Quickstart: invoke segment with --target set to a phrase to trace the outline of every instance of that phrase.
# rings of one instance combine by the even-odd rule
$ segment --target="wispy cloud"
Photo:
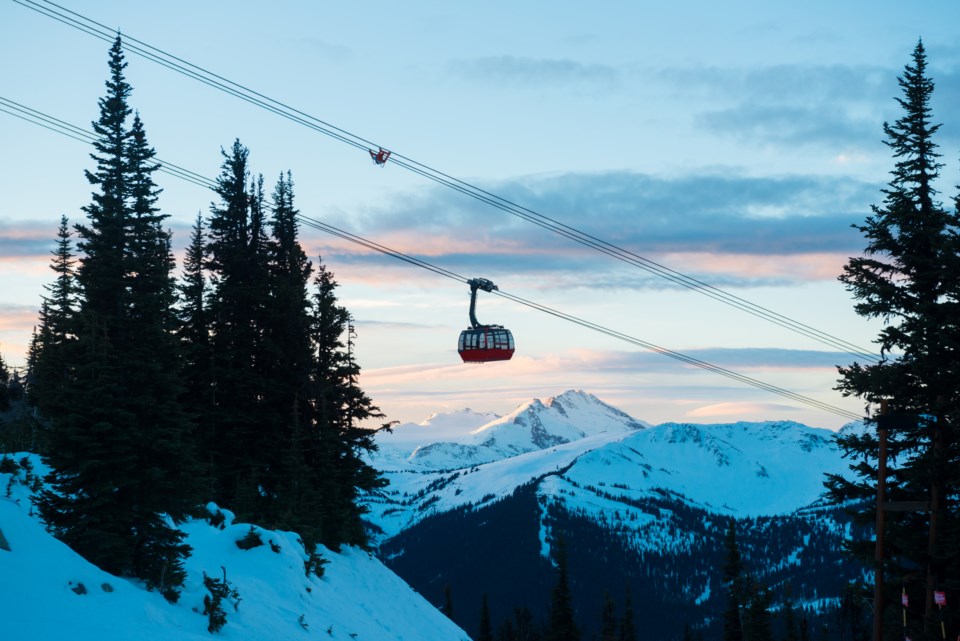
[[[28,331],[37,324],[38,318],[38,310],[30,305],[4,303],[0,303],[0,331]]]
[[[590,85],[599,88],[611,88],[619,84],[621,72],[617,68],[607,65],[584,63],[569,59],[545,59],[504,55],[470,59],[456,60],[450,64],[449,70],[453,75],[472,81],[481,81],[500,86],[506,83],[522,87],[554,87]]]
[[[742,104],[728,109],[704,112],[698,117],[698,124],[702,127],[717,133],[730,135],[741,140],[753,141],[772,146],[829,145],[843,148],[874,143],[879,137],[880,129],[877,120],[855,116],[838,110],[835,105],[805,106],[782,105],[766,106],[751,104]]]
[[[835,278],[846,257],[860,253],[864,239],[850,225],[861,222],[880,194],[880,185],[843,177],[813,176],[754,177],[719,171],[669,178],[620,171],[588,174],[562,174],[525,177],[484,187],[564,225],[572,225],[594,237],[688,274],[707,277],[714,284],[754,285]],[[477,201],[438,187],[395,202],[389,209],[367,211],[360,234],[369,235],[385,245],[461,273],[471,273],[479,267],[495,271],[559,276],[590,271],[592,287],[656,288],[670,284],[574,241]],[[351,277],[362,277],[362,264],[383,264],[385,257],[356,252],[338,253],[338,260],[350,265]]]
[[[336,44],[320,38],[306,38],[299,41],[299,44],[306,50],[323,59],[333,62],[340,63],[351,59],[354,55],[352,50],[347,46]]]
[[[695,122],[703,131],[775,147],[815,146],[868,148],[877,146],[882,138],[882,122],[896,117],[900,110],[893,97],[901,95],[896,79],[904,69],[864,65],[815,65],[796,64],[768,66],[754,69],[670,68],[657,71],[655,76],[677,96],[705,106],[695,114]],[[928,58],[936,87],[932,104],[936,120],[945,116],[960,97],[960,74],[954,61],[959,57],[955,50],[943,50]],[[941,131],[940,143],[955,147],[960,131],[948,129]]]
[[[58,221],[52,225],[48,225],[35,221],[8,221],[0,220],[0,260],[19,260],[25,258],[48,257],[55,246]]]

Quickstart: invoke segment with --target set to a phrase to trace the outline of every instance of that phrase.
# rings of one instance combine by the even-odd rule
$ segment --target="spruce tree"
[[[76,336],[68,356],[67,375],[57,378],[63,388],[52,411],[48,456],[50,489],[41,493],[37,505],[51,530],[91,562],[116,575],[139,577],[171,598],[183,577],[182,560],[189,550],[182,542],[183,534],[168,523],[182,519],[196,503],[189,443],[191,426],[179,407],[178,356],[174,334],[172,260],[169,233],[161,228],[164,217],[156,208],[158,189],[150,176],[159,168],[138,116],[127,130],[129,86],[124,79],[125,64],[119,37],[110,50],[108,92],[100,101],[100,119],[94,123],[96,169],[85,173],[94,190],[91,204],[84,208],[88,223],[76,226],[80,259],[76,274],[78,307],[71,329]],[[48,304],[47,319],[56,308]]]
[[[784,592],[784,597],[781,609],[781,613],[784,621],[783,625],[784,631],[783,641],[799,641],[799,630],[797,620],[796,610],[793,598],[792,583],[787,583]]]
[[[616,607],[612,598],[608,592],[605,592],[604,599],[601,611],[600,623],[600,641],[617,641],[618,631],[618,624],[616,612]]]
[[[956,423],[960,413],[960,247],[958,214],[941,205],[935,185],[942,166],[934,137],[941,125],[933,124],[930,105],[934,84],[927,71],[926,51],[919,41],[899,82],[903,97],[896,99],[904,114],[892,124],[884,123],[885,141],[896,159],[882,204],[873,207],[864,224],[856,226],[868,240],[862,257],[850,258],[840,279],[857,300],[855,311],[865,317],[883,319],[886,323],[876,339],[882,357],[879,362],[841,367],[838,388],[844,395],[859,397],[875,410],[885,401],[890,411],[916,416],[913,426],[888,431],[888,453],[892,464],[887,480],[888,500],[929,501],[931,511],[904,513],[889,518],[886,539],[887,560],[879,570],[887,575],[890,602],[903,579],[912,583],[906,587],[926,594],[926,635],[939,626],[933,619],[932,590],[953,585],[960,570],[956,549],[960,519],[955,498],[960,490],[960,459]],[[846,455],[859,462],[851,466],[858,478],[850,482],[836,475],[827,478],[829,494],[836,501],[871,500],[876,492],[878,437],[871,431],[843,436],[837,440]],[[956,636],[960,622],[951,611],[947,612],[948,637]],[[873,546],[869,541],[855,550],[863,561],[872,560]],[[872,522],[875,507],[866,502],[858,517],[863,521]],[[917,565],[924,568],[918,580]],[[889,622],[891,632],[897,623]]]
[[[453,615],[453,606],[451,589],[448,583],[447,585],[444,586],[444,602],[441,611],[447,618],[452,619]]]
[[[202,407],[201,448],[206,453],[214,499],[246,518],[299,533],[308,548],[319,542],[335,549],[343,544],[366,545],[360,495],[385,486],[385,481],[362,457],[374,448],[373,433],[360,425],[382,415],[356,383],[360,369],[353,358],[349,314],[337,301],[333,275],[319,264],[311,296],[308,285],[314,269],[298,241],[298,216],[290,171],[279,176],[268,212],[262,178],[250,179],[249,151],[237,141],[224,158],[216,189],[221,201],[212,205],[202,265],[197,266],[188,253],[190,272],[181,292],[194,292],[182,305],[182,332],[203,312],[209,335],[209,351],[197,348],[205,333],[182,334],[189,353],[210,353],[209,403],[196,399]],[[211,276],[207,297],[201,301],[202,269]]]
[[[0,411],[7,411],[10,407],[10,393],[9,389],[10,377],[10,373],[1,353],[0,354]],[[0,421],[0,426],[2,426],[2,421]]]
[[[579,641],[581,637],[581,632],[575,621],[571,590],[569,584],[565,544],[562,538],[557,540],[555,545],[558,574],[557,581],[552,591],[547,625],[545,633],[545,641]]]
[[[723,615],[723,641],[744,641],[744,635],[742,620],[742,608],[744,604],[743,571],[743,564],[736,533],[736,521],[730,520],[725,534],[724,545],[726,556],[723,568],[722,584],[726,593],[726,608]]]
[[[181,401],[184,410],[196,426],[194,440],[208,497],[214,499],[213,484],[210,474],[212,468],[210,444],[214,441],[208,430],[212,424],[211,416],[214,406],[210,337],[210,322],[206,305],[207,286],[204,270],[204,229],[202,215],[198,213],[184,258],[182,278],[178,288],[179,302],[177,309],[179,346],[182,359],[181,375],[183,381]]]
[[[271,445],[261,430],[259,400],[262,390],[258,358],[262,339],[261,308],[267,304],[258,285],[266,278],[259,270],[264,265],[260,256],[262,230],[251,222],[256,195],[249,185],[248,151],[237,139],[229,152],[221,151],[224,159],[216,190],[221,202],[211,205],[205,267],[210,273],[211,287],[207,304],[210,322],[210,337],[214,393],[212,409],[204,429],[201,450],[209,454],[210,468],[208,473],[213,482],[214,500],[228,506],[244,519],[261,520],[264,497],[259,490],[266,465],[264,457]]]
[[[44,286],[49,295],[43,297],[40,313],[40,327],[34,331],[28,363],[30,380],[29,394],[31,403],[39,409],[41,414],[47,417],[63,413],[62,396],[65,384],[71,377],[71,364],[70,349],[75,339],[77,302],[77,286],[75,280],[75,258],[68,218],[63,215],[57,233],[57,242],[50,267],[56,275],[52,284]]]
[[[358,503],[362,494],[375,491],[386,485],[386,480],[363,458],[365,453],[374,451],[373,431],[360,426],[361,421],[383,417],[379,410],[357,384],[359,370],[349,345],[343,341],[351,326],[349,312],[339,304],[335,291],[338,285],[332,274],[320,260],[316,269],[311,314],[311,337],[313,354],[309,393],[310,402],[308,464],[314,475],[313,492],[320,506],[319,542],[336,549],[342,544],[366,545],[366,536],[362,519],[365,508]]]
[[[743,630],[745,641],[773,641],[772,617],[770,612],[771,596],[767,588],[756,581],[751,581],[745,611]]]
[[[524,606],[518,606],[514,608],[514,620],[515,624],[514,629],[515,636],[517,641],[540,641],[541,637],[539,630],[532,613],[528,607]]]
[[[494,641],[488,600],[488,596],[485,592],[482,597],[479,623],[477,641]]]
[[[634,613],[631,589],[628,583],[625,590],[624,605],[623,616],[620,623],[618,641],[637,641],[636,630],[634,620]]]
[[[270,235],[266,243],[266,263],[270,300],[263,319],[265,329],[264,346],[264,428],[271,432],[281,446],[276,449],[277,460],[271,461],[269,468],[274,478],[267,479],[266,486],[277,493],[278,500],[274,510],[279,524],[286,528],[297,530],[308,541],[316,539],[312,497],[305,455],[310,407],[308,391],[312,356],[310,337],[309,295],[308,287],[312,266],[298,240],[298,212],[294,205],[293,181],[289,170],[285,175],[281,174],[272,194],[272,209],[268,221]]]

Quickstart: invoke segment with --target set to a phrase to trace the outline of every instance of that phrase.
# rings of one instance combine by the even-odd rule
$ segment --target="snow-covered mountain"
[[[168,641],[211,640],[203,610],[207,592],[202,575],[227,579],[240,598],[225,605],[227,623],[216,636],[241,641],[283,641],[316,638],[345,641],[384,640],[428,641],[469,640],[466,634],[369,553],[346,547],[340,554],[320,548],[326,563],[322,578],[304,573],[306,554],[295,533],[265,530],[249,524],[234,523],[232,515],[224,509],[225,522],[216,528],[206,520],[194,520],[182,525],[193,552],[186,563],[187,581],[177,604],[168,603],[159,593],[146,591],[142,586],[99,570],[47,533],[31,511],[26,469],[22,466],[15,473],[0,473],[0,487],[9,488],[8,496],[0,497],[0,640],[25,640]],[[14,461],[26,458],[35,475],[44,471],[36,456],[23,453],[12,456]],[[264,545],[241,550],[236,543],[254,532]]]
[[[666,492],[691,505],[732,517],[791,513],[816,501],[822,492],[824,473],[845,473],[848,464],[840,456],[831,431],[785,421],[705,425],[668,423],[652,427],[582,391],[569,391],[543,402],[536,398],[503,417],[471,430],[466,428],[484,416],[473,412],[453,413],[438,420],[447,425],[446,440],[426,444],[422,439],[397,438],[417,428],[402,426],[391,435],[377,435],[382,451],[371,461],[390,478],[390,487],[379,497],[370,498],[370,520],[380,528],[385,539],[433,514],[509,496],[517,487],[548,476],[556,476],[541,490],[577,509],[594,504],[586,488],[603,488],[599,492],[629,501]],[[580,486],[581,490],[559,489],[560,480]],[[600,519],[602,510],[590,509]]]
[[[390,487],[368,503],[382,558],[416,589],[438,604],[444,583],[454,584],[461,597],[476,602],[489,590],[492,604],[508,612],[525,600],[537,612],[537,586],[550,585],[552,544],[562,534],[570,555],[577,560],[582,607],[599,609],[598,596],[630,584],[649,601],[639,608],[661,621],[663,610],[708,625],[720,612],[722,596],[717,588],[724,529],[729,522],[741,523],[746,558],[757,564],[756,575],[772,586],[791,581],[795,601],[815,606],[836,598],[841,583],[860,570],[849,566],[837,571],[843,540],[855,533],[841,511],[821,503],[824,473],[847,474],[849,462],[840,457],[833,431],[782,421],[704,425],[673,423],[649,426],[585,392],[569,391],[546,401],[532,400],[505,416],[471,430],[463,427],[437,442],[412,442],[372,459],[390,480]],[[469,631],[475,617],[459,619],[455,618]],[[661,630],[670,634],[680,633],[665,622]]]
[[[582,391],[569,391],[545,401],[535,399],[522,405],[506,416],[502,417],[465,410],[448,414],[436,414],[421,423],[409,423],[396,427],[392,433],[378,435],[379,452],[373,462],[384,470],[408,469],[412,467],[436,470],[463,468],[537,451],[603,434],[615,439],[650,426]]]

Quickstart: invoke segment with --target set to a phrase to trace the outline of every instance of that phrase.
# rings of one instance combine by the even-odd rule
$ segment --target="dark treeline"
[[[238,141],[225,151],[208,217],[198,215],[179,280],[153,174],[159,169],[140,117],[131,109],[120,38],[110,50],[108,79],[97,123],[93,169],[85,173],[94,191],[83,223],[72,226],[62,217],[51,267],[55,276],[46,293],[28,357],[28,398],[41,418],[34,441],[52,470],[37,501],[42,518],[57,536],[98,566],[117,575],[137,577],[174,599],[183,577],[182,560],[189,552],[176,525],[209,499],[235,512],[239,519],[298,532],[310,551],[319,543],[332,547],[366,542],[357,495],[386,483],[360,456],[373,447],[371,431],[358,428],[359,421],[382,416],[356,383],[359,370],[349,345],[350,315],[337,301],[334,276],[322,263],[311,264],[300,245],[292,174],[280,174],[268,201],[263,178],[251,172],[248,150]]]
[[[862,578],[865,567],[844,558],[844,541],[869,536],[868,530],[853,525],[842,509],[828,507],[779,516],[737,519],[708,512],[668,493],[639,499],[598,492],[600,496],[623,503],[624,509],[603,520],[538,494],[536,481],[497,501],[487,501],[430,516],[381,544],[379,552],[385,563],[420,593],[443,609],[459,625],[479,639],[484,599],[494,640],[505,641],[536,639],[624,640],[651,638],[668,640],[693,639],[716,641],[727,638],[786,641],[814,640],[837,641],[858,639],[851,633],[867,626],[865,605],[846,585]],[[724,614],[732,610],[750,634],[736,637],[724,635]],[[550,557],[543,557],[542,535],[549,545]],[[728,562],[734,545],[740,564]],[[736,601],[731,605],[730,592],[735,585]],[[734,529],[735,543],[727,536]]]

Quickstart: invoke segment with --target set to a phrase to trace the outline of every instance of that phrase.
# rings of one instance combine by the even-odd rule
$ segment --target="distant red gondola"
[[[384,150],[381,146],[376,153],[372,150],[368,150],[371,157],[375,164],[381,167],[385,165],[391,154],[391,152],[387,150]]]
[[[509,330],[499,325],[482,325],[477,321],[475,313],[477,290],[480,289],[489,292],[499,289],[491,281],[481,278],[475,278],[467,281],[471,291],[471,299],[469,312],[471,327],[461,332],[458,343],[458,351],[464,363],[477,363],[510,360],[515,350],[515,346],[513,336]]]

